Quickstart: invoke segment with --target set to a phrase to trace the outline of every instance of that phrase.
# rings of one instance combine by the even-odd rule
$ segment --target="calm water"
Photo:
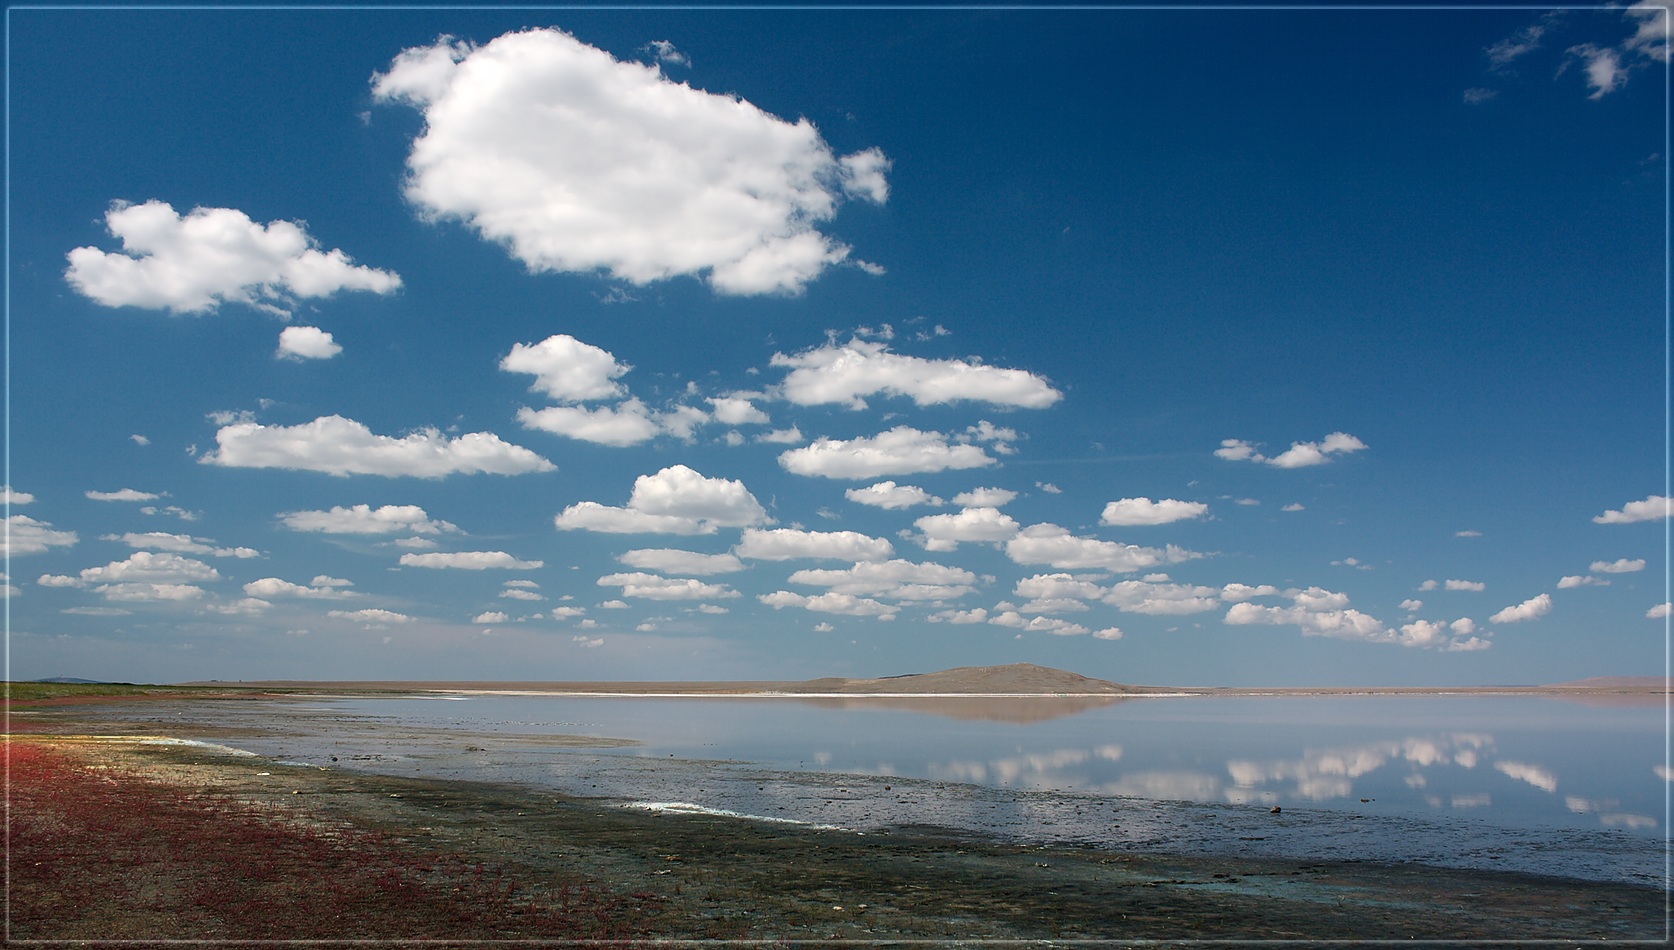
[[[679,698],[473,695],[464,697],[348,700],[289,705],[286,738],[237,743],[253,751],[377,770],[524,782],[564,792],[874,830],[894,824],[939,824],[1018,836],[1134,846],[1355,857],[1514,868],[1597,878],[1663,881],[1668,792],[1662,706],[1608,706],[1533,697],[1184,697],[1114,702],[1078,700]],[[610,748],[583,738],[555,746],[557,736],[634,741]],[[225,705],[205,712],[225,722]]]
[[[1526,697],[1190,697],[1131,701],[1031,722],[954,716],[1006,716],[1008,700],[943,700],[953,715],[855,704],[845,708],[777,698],[586,698],[477,696],[446,704],[432,700],[369,700],[345,704],[353,710],[427,728],[631,738],[644,744],[621,755],[740,760],[783,768],[923,778],[1020,789],[1069,790],[1158,799],[1366,810],[1359,799],[1374,799],[1380,813],[1472,813],[1508,826],[1550,825],[1617,828],[1662,837],[1665,793],[1663,712],[1660,707],[1611,707]]]

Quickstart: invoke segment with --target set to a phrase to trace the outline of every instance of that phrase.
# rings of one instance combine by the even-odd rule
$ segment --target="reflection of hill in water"
[[[1132,694],[1146,690],[1025,662],[1001,666],[962,667],[937,672],[867,679],[824,678],[799,683],[786,691],[802,693],[866,693],[947,694],[1023,694],[1051,696],[1061,694]]]
[[[1036,696],[858,696],[848,697],[824,695],[796,697],[799,702],[827,709],[872,709],[906,711],[962,720],[979,720],[1025,724],[1047,721],[1125,702],[1129,698],[1121,695]]]

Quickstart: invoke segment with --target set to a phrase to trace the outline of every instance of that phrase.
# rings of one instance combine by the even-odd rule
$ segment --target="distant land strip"
[[[962,667],[937,672],[876,678],[822,678],[798,681],[447,681],[311,680],[213,681],[177,684],[182,686],[344,692],[467,692],[656,695],[775,695],[1062,696],[1263,695],[1630,694],[1668,694],[1670,681],[1661,677],[1599,677],[1557,684],[1519,685],[1372,687],[1175,687],[1128,685],[1027,663],[998,666]]]

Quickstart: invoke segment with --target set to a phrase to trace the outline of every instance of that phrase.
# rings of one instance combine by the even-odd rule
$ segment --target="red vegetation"
[[[92,757],[17,739],[8,741],[9,799],[6,828],[9,857],[8,939],[504,939],[562,940],[634,938],[635,901],[562,885],[525,886],[512,871],[450,855],[428,854],[378,833],[337,823],[314,822],[289,809],[270,809],[223,795],[168,785],[99,765]]]

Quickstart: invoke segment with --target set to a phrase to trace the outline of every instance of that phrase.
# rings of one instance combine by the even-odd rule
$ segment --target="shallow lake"
[[[1531,696],[1264,696],[1131,699],[906,697],[853,698],[475,695],[295,702],[287,739],[236,744],[313,763],[338,754],[342,766],[521,782],[656,807],[732,812],[864,830],[907,824],[935,824],[1027,838],[1131,846],[1405,860],[1662,882],[1669,784],[1664,708],[1657,705],[1607,705]]]

